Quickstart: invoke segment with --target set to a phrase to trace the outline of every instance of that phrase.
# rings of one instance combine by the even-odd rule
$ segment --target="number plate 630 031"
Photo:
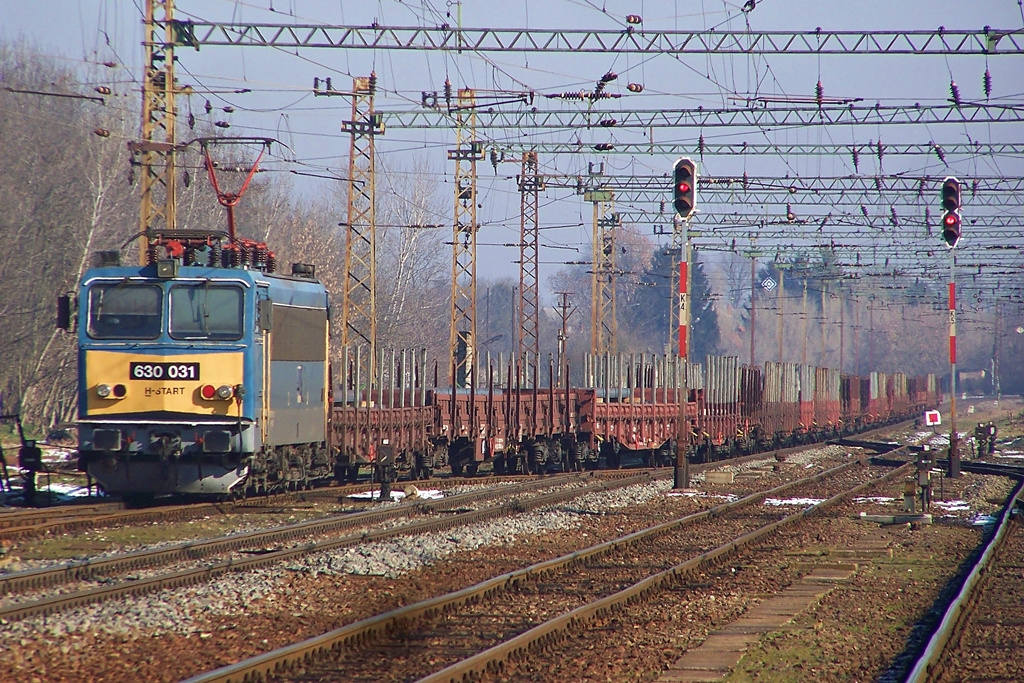
[[[189,363],[159,362],[131,362],[129,379],[136,380],[181,380],[196,381],[200,379],[200,364],[195,362]]]

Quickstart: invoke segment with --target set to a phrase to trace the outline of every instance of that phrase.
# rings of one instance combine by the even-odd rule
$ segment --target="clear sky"
[[[982,73],[992,73],[993,101],[1018,104],[1024,96],[1024,56],[774,56],[470,53],[317,49],[289,50],[207,46],[198,51],[178,48],[179,79],[204,93],[179,106],[199,113],[209,98],[216,117],[230,122],[233,134],[271,136],[286,142],[296,157],[271,160],[268,165],[345,175],[348,142],[338,129],[350,106],[345,98],[313,98],[313,77],[331,77],[338,88],[375,69],[380,81],[377,109],[417,110],[421,91],[440,91],[447,76],[454,86],[496,91],[529,90],[542,93],[590,89],[607,70],[620,75],[608,89],[624,97],[598,103],[610,118],[625,110],[737,107],[750,96],[812,96],[819,80],[828,96],[857,98],[886,105],[944,103],[949,97],[949,80],[958,82],[966,99],[982,100]],[[662,30],[904,30],[1021,28],[1024,14],[1019,0],[860,0],[760,0],[746,13],[741,3],[706,0],[532,0],[518,2],[419,0],[176,0],[177,17],[205,21],[300,24],[311,23],[412,26],[461,25],[468,28],[498,27],[624,29],[626,14],[641,14],[644,28]],[[122,93],[139,89],[142,55],[141,0],[1,0],[0,38],[25,40],[76,65]],[[537,134],[535,139],[551,141],[581,140],[585,153],[541,157],[544,173],[580,173],[592,162],[605,162],[608,173],[662,174],[671,168],[673,155],[599,155],[589,146],[601,141],[690,140],[702,133],[708,141],[855,144],[881,139],[890,143],[1024,140],[1019,125],[837,126],[773,131],[747,128],[692,131],[561,130]],[[703,162],[703,174],[837,176],[855,173],[851,158],[834,155],[745,157],[711,157]],[[481,222],[490,229],[480,241],[499,244],[518,241],[519,196],[512,179],[519,163],[502,163],[495,172],[486,161],[480,168]],[[389,130],[377,143],[381,169],[409,169],[414,157],[427,162],[441,183],[453,173],[444,151],[454,143],[452,130]],[[985,175],[1022,174],[1022,159],[905,157],[886,160],[885,173]],[[541,224],[579,226],[544,233],[551,244],[589,244],[591,207],[568,190],[548,190],[542,199]],[[513,275],[519,250],[485,246],[479,256],[499,273]],[[491,131],[485,137],[496,146],[520,133]],[[541,261],[565,260],[565,252],[547,251]],[[540,99],[536,106],[570,108],[571,104]],[[876,173],[875,162],[866,158],[857,172]],[[627,93],[627,82],[643,83],[642,94]],[[450,211],[436,222],[450,223]]]

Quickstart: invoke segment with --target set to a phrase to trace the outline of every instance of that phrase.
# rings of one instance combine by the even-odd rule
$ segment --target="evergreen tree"
[[[678,252],[667,248],[658,248],[653,255],[650,266],[640,278],[640,306],[620,313],[637,333],[638,337],[646,341],[649,349],[663,352],[667,344],[669,353],[677,352],[677,338],[678,320],[672,317],[672,303],[678,293],[670,291],[673,270],[678,271]],[[718,320],[711,296],[711,289],[705,273],[702,259],[695,253],[690,265],[690,357],[695,360],[702,359],[705,355],[717,353],[719,344]]]

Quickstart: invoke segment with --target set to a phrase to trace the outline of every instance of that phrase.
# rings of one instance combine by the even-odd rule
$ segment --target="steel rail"
[[[140,595],[157,590],[197,584],[229,572],[248,570],[322,551],[338,549],[404,535],[444,530],[467,524],[520,513],[539,507],[556,504],[590,492],[609,490],[650,481],[655,477],[646,473],[612,480],[604,479],[580,488],[551,492],[526,501],[513,501],[479,510],[462,513],[441,519],[431,519],[391,528],[354,533],[339,539],[311,542],[245,559],[229,559],[198,568],[188,569],[129,582],[98,587],[10,605],[0,608],[0,619],[14,621],[37,615],[49,615],[71,607],[76,607],[130,595]],[[374,511],[374,521],[383,521],[408,511]],[[654,474],[658,478],[666,478],[671,472],[667,469]],[[542,480],[546,486],[551,484],[549,480]]]
[[[645,599],[652,593],[677,581],[684,576],[709,566],[751,545],[762,538],[831,506],[835,505],[858,493],[902,474],[910,468],[909,464],[890,472],[878,479],[860,484],[853,488],[784,518],[747,533],[729,542],[669,569],[648,577],[621,591],[577,608],[541,624],[507,641],[459,662],[431,675],[419,679],[418,683],[434,683],[462,681],[487,672],[501,671],[504,662],[541,645],[545,645],[585,626],[588,622],[623,608],[627,605]]]
[[[0,596],[17,594],[116,573],[151,567],[178,561],[193,560],[271,542],[289,541],[322,533],[329,533],[359,525],[372,524],[418,513],[425,514],[446,510],[494,497],[495,488],[464,493],[438,500],[426,500],[385,510],[372,510],[306,521],[270,529],[182,543],[154,549],[145,549],[109,557],[70,562],[0,575]],[[582,482],[589,477],[613,480],[637,476],[634,469],[583,474],[570,473],[538,478],[533,475],[516,475],[500,478],[501,482],[516,482],[513,486],[497,490],[502,495],[511,495],[576,481]],[[366,485],[353,485],[347,487],[301,492],[301,498],[327,495],[344,496],[346,490],[363,491]],[[733,462],[743,462],[764,457],[763,452],[734,459]],[[654,471],[650,477],[656,480],[667,476],[666,472]],[[480,483],[480,479],[460,479],[447,482]],[[786,453],[806,450],[806,445],[780,451]],[[709,463],[696,465],[697,471],[715,465]],[[268,498],[260,498],[248,502],[260,503]],[[295,494],[279,494],[288,498]]]
[[[270,543],[279,543],[354,527],[379,523],[403,517],[447,510],[495,496],[495,489],[484,489],[435,500],[425,500],[389,508],[371,510],[304,521],[264,530],[181,543],[165,547],[145,549],[113,556],[79,561],[0,575],[0,596],[41,589],[74,581],[92,579],[99,576],[210,556]],[[501,495],[512,495],[550,486],[584,480],[581,476],[571,474],[542,479],[532,478],[527,482],[505,487],[496,491]]]
[[[973,602],[978,595],[981,583],[1008,534],[1014,510],[1024,491],[1024,479],[1018,481],[1007,502],[995,531],[989,539],[983,553],[979,556],[956,596],[946,610],[941,621],[916,661],[907,678],[907,683],[922,683],[933,679],[946,649],[954,635],[966,622],[973,609]]]
[[[366,491],[372,484],[356,484],[326,489],[316,489],[294,492],[285,492],[250,498],[215,502],[199,502],[171,505],[157,505],[146,508],[126,508],[123,503],[111,502],[108,512],[103,504],[58,506],[40,510],[41,517],[54,516],[53,520],[30,524],[0,526],[0,539],[15,540],[59,532],[74,532],[120,524],[162,522],[182,520],[214,513],[229,514],[241,510],[264,507],[326,496],[333,497],[350,492]],[[75,510],[96,507],[96,515],[76,517]],[[27,511],[21,518],[31,521],[33,514]],[[61,511],[52,514],[46,510]]]
[[[393,630],[397,625],[449,611],[469,602],[484,599],[495,593],[510,590],[523,581],[536,579],[557,570],[573,566],[586,560],[600,557],[616,550],[699,521],[716,517],[759,502],[770,496],[780,494],[792,488],[821,480],[864,463],[863,459],[849,462],[802,479],[749,495],[743,498],[673,520],[518,570],[495,577],[458,591],[426,600],[356,622],[324,634],[209,672],[189,678],[185,683],[236,683],[262,680],[302,663],[326,657],[332,652],[369,642]],[[696,566],[739,548],[758,537],[748,534],[680,566]],[[842,495],[851,495],[905,471],[910,465],[905,465],[882,477],[858,486]],[[665,574],[678,575],[677,567],[640,582],[645,585]],[[821,507],[823,503],[795,515],[800,518]],[[767,527],[773,531],[781,523],[773,522]],[[521,649],[522,641],[517,639],[513,650]],[[476,666],[479,660],[474,660],[473,671]],[[473,676],[467,668],[465,675]],[[609,598],[597,602],[604,604]],[[463,680],[461,672],[457,680]]]
[[[16,527],[21,527],[48,523],[52,519],[58,519],[76,516],[106,514],[125,509],[122,503],[81,503],[43,508],[34,508],[19,510],[5,510],[0,513],[0,531]]]
[[[22,525],[10,525],[5,528],[0,528],[0,539],[15,540],[42,535],[47,533],[80,531],[119,524],[176,521],[216,513],[225,513],[225,509],[239,509],[277,504],[294,497],[294,493],[277,494],[263,498],[229,502],[216,502],[194,503],[138,509],[125,509],[122,504],[112,502],[110,512],[98,508],[94,516],[75,516],[74,511],[80,506],[69,506],[52,509],[69,510],[52,516],[56,519],[35,523],[31,523],[31,515],[25,517],[30,523]]]

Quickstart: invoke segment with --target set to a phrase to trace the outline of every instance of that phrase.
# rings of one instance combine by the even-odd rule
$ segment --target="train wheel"
[[[506,456],[500,455],[495,457],[493,461],[493,470],[494,474],[499,475],[505,474],[506,466]]]
[[[659,449],[655,451],[655,467],[665,467],[670,461],[671,455],[671,451],[666,449]]]
[[[358,465],[350,465],[347,469],[347,474],[346,478],[348,482],[352,483],[356,483],[358,479],[359,467]]]
[[[534,443],[529,446],[528,455],[529,466],[531,473],[542,473],[546,464],[546,452],[541,444]]]
[[[413,454],[412,465],[410,473],[410,478],[415,481],[425,478],[424,471],[427,469],[424,457],[422,453],[417,452]]]
[[[125,504],[130,508],[135,508],[144,507],[152,504],[154,500],[155,496],[149,493],[124,493],[121,497]]]
[[[586,444],[580,443],[574,443],[570,451],[570,464],[572,471],[581,471],[583,462],[586,460],[588,450]]]
[[[467,465],[467,471],[468,475],[473,476],[477,475],[479,466],[477,462],[472,462]]]
[[[528,454],[524,449],[520,449],[517,454],[516,460],[517,464],[515,471],[522,474],[531,474],[530,461]]]
[[[605,457],[605,463],[606,469],[620,469],[620,459],[617,451],[613,444],[605,442],[601,446],[601,450]]]
[[[457,477],[461,477],[464,473],[464,463],[457,463],[453,462],[451,465],[452,474]]]

